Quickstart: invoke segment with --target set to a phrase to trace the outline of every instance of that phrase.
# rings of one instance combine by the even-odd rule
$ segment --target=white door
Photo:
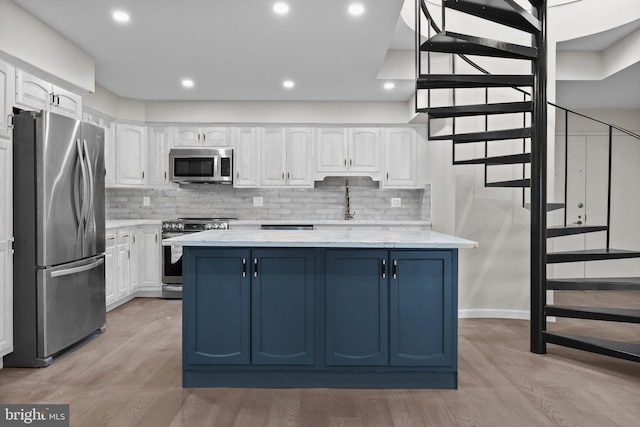
[[[283,186],[285,183],[285,173],[286,166],[285,162],[286,150],[286,136],[283,128],[263,128],[261,136],[261,184],[264,186]]]
[[[18,106],[33,110],[48,110],[52,102],[51,93],[52,86],[49,82],[29,74],[21,70],[17,69],[16,74],[15,101]]]
[[[14,98],[14,68],[4,62],[0,61],[0,358],[13,350],[13,249],[12,245],[13,239],[13,170],[12,147],[12,131],[9,121]]]
[[[313,187],[313,182],[310,160],[313,152],[313,133],[311,129],[307,128],[288,128],[286,136],[286,182],[288,186],[305,187]]]
[[[13,262],[12,234],[13,230],[12,221],[12,159],[11,140],[0,137],[0,311],[0,357],[14,350],[13,349],[13,272],[12,268]]]
[[[52,89],[52,93],[54,97],[54,101],[50,111],[76,119],[81,119],[82,115],[82,97],[65,89],[53,85]]]
[[[234,187],[240,188],[243,187],[259,187],[259,170],[260,148],[257,136],[257,129],[253,127],[247,127],[245,128],[237,128],[235,134],[234,163],[234,168],[236,176],[234,178]]]
[[[380,170],[379,163],[379,130],[376,128],[355,128],[350,130],[349,143],[348,170],[352,172],[377,172]]]
[[[145,160],[146,156],[145,143],[145,128],[141,126],[122,124],[117,124],[117,129],[115,149],[116,153],[116,178],[115,183],[119,185],[143,185],[145,180]]]
[[[15,69],[7,63],[0,61],[0,138],[5,138],[9,139],[11,135],[10,121],[9,117],[12,113],[13,97],[14,93]]]
[[[348,154],[348,135],[346,129],[342,128],[319,128],[317,135],[317,145],[316,168],[317,172],[342,172],[347,170]]]
[[[417,186],[417,165],[418,161],[417,144],[417,135],[414,129],[398,128],[390,128],[385,130],[384,141],[384,162],[383,181],[384,187],[391,188],[391,187],[408,188]]]
[[[132,228],[129,229],[129,256],[128,254],[129,262],[129,289],[130,293],[134,293],[138,289],[140,282],[140,267],[139,260],[140,262],[141,243],[139,240],[139,235],[138,228]]]
[[[175,147],[197,147],[202,145],[201,136],[199,127],[177,127],[175,133]]]
[[[162,249],[161,244],[161,230],[159,226],[140,227],[141,235],[141,256],[139,260],[140,264],[140,286],[147,290],[161,290],[160,276],[161,268],[161,253]]]
[[[168,185],[168,151],[170,147],[169,137],[170,133],[169,128],[163,127],[148,127],[149,139],[148,151],[149,167],[148,184],[155,186],[163,186]]]
[[[117,284],[118,278],[117,259],[116,250],[115,233],[107,231],[105,238],[105,298],[106,306],[113,304],[117,298]]]
[[[227,127],[206,127],[201,130],[202,136],[202,141],[204,146],[223,147],[231,147],[231,128]]]

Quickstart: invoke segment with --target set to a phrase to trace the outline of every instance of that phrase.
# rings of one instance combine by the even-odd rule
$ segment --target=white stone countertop
[[[155,225],[162,226],[162,220],[158,220],[156,219],[152,220],[148,219],[126,219],[124,220],[109,220],[105,221],[105,229],[114,229],[123,227],[127,227],[145,225]]]
[[[479,246],[476,242],[432,231],[400,231],[378,230],[234,230],[214,230],[195,233],[163,240],[163,246],[222,247],[301,247],[376,248],[432,249],[439,248],[473,248]]]
[[[384,226],[388,225],[397,226],[405,225],[416,226],[431,226],[431,222],[422,220],[361,220],[357,219],[347,220],[325,220],[313,219],[311,220],[298,219],[294,220],[229,220],[230,228],[233,229],[233,224],[244,225],[316,225],[352,225],[356,226],[361,225],[377,225]]]

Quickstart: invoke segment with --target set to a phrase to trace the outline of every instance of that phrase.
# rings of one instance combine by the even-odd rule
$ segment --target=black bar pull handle
[[[247,263],[246,258],[243,258],[242,261],[242,277],[246,277],[247,269]]]
[[[392,271],[392,275],[393,279],[396,279],[397,277],[397,260],[393,260]]]
[[[256,258],[254,258],[254,277],[258,277],[258,259]]]
[[[386,278],[386,261],[387,260],[383,259],[381,261],[381,266],[382,278]]]

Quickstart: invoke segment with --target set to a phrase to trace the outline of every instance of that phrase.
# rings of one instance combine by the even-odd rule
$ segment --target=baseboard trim
[[[530,320],[530,312],[527,310],[516,310],[494,309],[460,309],[458,312],[458,318],[494,318],[507,319]]]

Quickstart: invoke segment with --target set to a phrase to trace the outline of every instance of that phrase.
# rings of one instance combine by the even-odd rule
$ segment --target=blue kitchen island
[[[477,243],[431,231],[311,230],[256,230],[252,231],[216,230],[167,239],[162,244],[183,247],[183,387],[311,387],[362,388],[457,388],[457,270],[458,248],[475,247]]]

